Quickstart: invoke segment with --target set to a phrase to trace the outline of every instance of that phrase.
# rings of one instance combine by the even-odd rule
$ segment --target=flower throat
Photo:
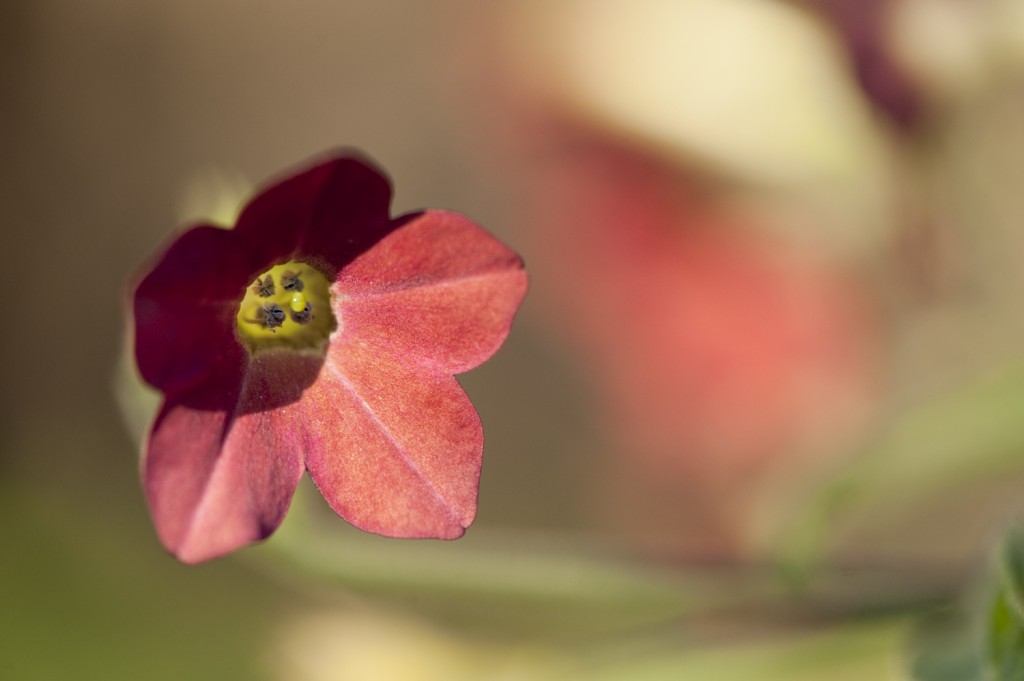
[[[247,288],[236,317],[239,337],[252,353],[274,349],[324,351],[329,336],[338,326],[330,305],[329,282],[319,271],[301,262],[290,261],[273,267],[258,277]]]

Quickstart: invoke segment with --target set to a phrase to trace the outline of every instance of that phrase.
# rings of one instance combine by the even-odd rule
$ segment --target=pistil
[[[338,327],[330,303],[329,281],[317,270],[301,262],[291,261],[273,267],[258,277],[247,288],[237,314],[237,329],[239,338],[253,353],[276,349],[323,352],[329,335]]]

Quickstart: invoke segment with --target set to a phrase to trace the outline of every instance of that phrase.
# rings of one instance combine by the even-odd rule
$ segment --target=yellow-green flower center
[[[270,349],[311,350],[322,352],[329,336],[338,326],[330,305],[329,281],[318,271],[302,262],[292,261],[272,267],[248,286],[237,315],[238,336],[252,353]]]

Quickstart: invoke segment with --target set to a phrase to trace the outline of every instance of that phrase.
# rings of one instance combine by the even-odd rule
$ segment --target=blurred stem
[[[770,618],[777,624],[846,619],[904,611],[945,598],[955,590],[949,582],[884,570],[827,570],[812,588],[796,593],[772,565],[668,566],[633,560],[585,545],[578,538],[501,534],[477,530],[458,542],[393,540],[363,533],[336,522],[318,525],[308,490],[303,490],[284,527],[256,553],[273,565],[351,591],[394,597],[451,609],[490,608],[494,614],[557,626],[571,621],[578,631],[581,622],[603,631],[682,623],[742,622],[741,627],[758,631]]]
[[[512,603],[529,608],[546,607],[595,609],[670,617],[689,606],[696,586],[681,590],[675,577],[664,570],[644,569],[590,550],[576,550],[562,541],[545,541],[538,537],[528,545],[521,539],[475,531],[457,542],[396,540],[363,533],[339,522],[318,523],[310,492],[302,489],[285,525],[261,550],[273,561],[325,582],[364,592],[492,603]]]

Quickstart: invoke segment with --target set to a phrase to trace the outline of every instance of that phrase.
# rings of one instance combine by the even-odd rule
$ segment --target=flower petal
[[[320,362],[286,355],[267,352],[252,361],[242,386],[207,385],[165,403],[151,433],[142,474],[154,521],[163,544],[183,562],[194,563],[214,558],[268,536],[281,523],[303,470],[302,454],[306,432],[297,401]]]
[[[386,349],[393,357],[422,364],[437,372],[448,374],[465,372],[491,357],[507,336],[515,313],[527,289],[527,279],[520,257],[463,215],[442,211],[427,211],[412,218],[342,270],[332,290],[335,295],[335,312],[347,334]]]
[[[165,392],[178,392],[211,378],[212,374],[239,373],[244,362],[244,352],[233,333],[238,302],[254,268],[259,266],[244,249],[239,249],[229,231],[209,226],[202,226],[188,230],[173,241],[155,266],[141,281],[135,291],[133,306],[135,321],[135,351],[140,373],[148,383]]]
[[[451,376],[412,371],[392,361],[380,361],[373,349],[360,345],[358,340],[332,343],[320,378],[303,399],[304,414],[316,425],[317,438],[310,438],[306,462],[307,470],[332,508],[345,519],[364,530],[388,536],[458,538],[475,517],[483,438],[480,420],[461,387]]]
[[[295,257],[311,259],[330,276],[340,267],[378,240],[389,228],[390,184],[382,173],[361,159],[349,156],[336,156],[271,186],[260,193],[243,209],[234,232],[269,259],[282,262]]]

